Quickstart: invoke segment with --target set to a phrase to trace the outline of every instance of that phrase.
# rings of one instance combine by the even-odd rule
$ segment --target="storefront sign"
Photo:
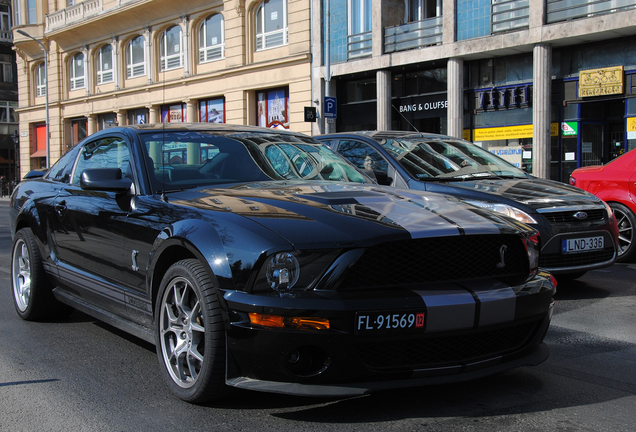
[[[392,101],[393,105],[401,115],[410,119],[414,119],[438,117],[446,116],[448,106],[447,93],[422,96],[397,98]]]
[[[473,131],[474,141],[489,141],[510,139],[533,138],[533,124],[529,125],[524,125],[501,127],[476,129]],[[551,123],[551,136],[558,136],[558,123]]]
[[[477,100],[477,104],[476,111],[480,112],[482,111],[506,109],[524,108],[530,106],[532,97],[532,85],[519,85],[519,86],[500,88],[494,88],[486,90],[476,90]]]
[[[595,96],[622,94],[624,86],[624,79],[623,66],[617,66],[608,68],[580,71],[579,80],[579,98]]]
[[[631,117],[633,118],[627,118],[626,121],[627,139],[636,139],[636,117]]]
[[[574,136],[578,135],[578,122],[562,122],[561,125],[562,136]]]
[[[523,150],[522,146],[507,146],[501,147],[489,147],[488,150],[492,153],[498,156],[519,168],[521,168],[522,164],[522,158]]]

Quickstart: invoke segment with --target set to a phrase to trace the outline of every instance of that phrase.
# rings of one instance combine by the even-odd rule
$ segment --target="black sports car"
[[[397,131],[367,131],[330,134],[315,137],[324,142],[359,168],[364,170],[380,184],[452,195],[472,204],[508,215],[539,230],[542,240],[540,267],[553,274],[560,280],[571,280],[579,277],[589,270],[611,266],[617,258],[618,225],[610,207],[594,195],[560,182],[536,178],[488,151],[470,142],[443,135]]]
[[[549,354],[543,340],[551,318],[556,282],[538,269],[540,238],[535,230],[499,214],[440,195],[394,189],[375,184],[325,146],[302,134],[257,128],[201,124],[119,126],[93,134],[64,155],[45,175],[21,182],[11,197],[12,279],[16,311],[26,321],[70,313],[75,308],[156,345],[161,370],[171,391],[184,401],[199,402],[221,397],[227,386],[288,394],[333,396],[362,394],[371,390],[464,380],[544,361]]]

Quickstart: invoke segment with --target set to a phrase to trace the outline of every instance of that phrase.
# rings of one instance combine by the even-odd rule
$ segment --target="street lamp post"
[[[50,149],[49,126],[49,112],[48,77],[48,51],[43,43],[37,39],[33,37],[21,29],[17,29],[16,32],[35,41],[41,46],[44,51],[45,55],[44,59],[45,79],[45,96],[46,126],[46,168],[48,169],[50,166]]]
[[[17,150],[19,141],[19,136],[17,130],[16,130],[12,136],[12,138],[14,142],[14,185],[17,185],[18,181],[18,154]]]

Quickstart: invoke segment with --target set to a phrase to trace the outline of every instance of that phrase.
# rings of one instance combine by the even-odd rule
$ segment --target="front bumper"
[[[472,282],[469,289],[458,284],[416,289],[395,289],[378,292],[361,291],[339,292],[335,291],[258,294],[230,291],[223,292],[224,305],[227,316],[227,364],[226,383],[232,386],[260,391],[313,396],[347,396],[363,394],[374,390],[463,381],[488,375],[519,366],[539,364],[548,357],[548,349],[542,342],[551,320],[555,289],[548,274],[541,274],[525,284],[512,287],[493,281]],[[421,312],[425,313],[425,327],[416,330],[357,331],[360,314],[371,314],[378,311],[390,313]],[[330,329],[309,331],[285,328],[268,328],[251,325],[247,313],[327,318],[330,323]]]
[[[540,267],[551,273],[556,275],[566,273],[570,273],[593,270],[610,266],[615,262],[616,256],[616,246],[614,238],[608,230],[598,230],[594,231],[586,231],[561,233],[553,236],[542,246],[540,260]],[[604,240],[604,248],[599,250],[594,250],[582,252],[568,253],[563,253],[562,248],[562,241],[570,239],[578,239],[595,237],[602,236]]]

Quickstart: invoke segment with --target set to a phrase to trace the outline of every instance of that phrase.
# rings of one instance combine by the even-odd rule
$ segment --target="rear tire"
[[[636,248],[634,244],[635,239],[634,237],[636,226],[636,217],[632,211],[628,207],[618,203],[609,203],[616,217],[619,231],[617,262],[632,262],[634,256],[634,252]]]
[[[155,322],[156,328],[156,349],[161,371],[170,390],[182,400],[193,403],[202,403],[221,398],[225,392],[225,329],[216,290],[210,277],[201,263],[194,259],[186,259],[176,263],[169,268],[162,281],[157,298]]]
[[[41,255],[31,228],[23,228],[16,233],[13,244],[11,261],[12,287],[14,305],[17,313],[22,319],[32,321],[69,315],[74,310],[70,307],[61,303],[55,298],[52,292],[53,287],[44,271]]]

